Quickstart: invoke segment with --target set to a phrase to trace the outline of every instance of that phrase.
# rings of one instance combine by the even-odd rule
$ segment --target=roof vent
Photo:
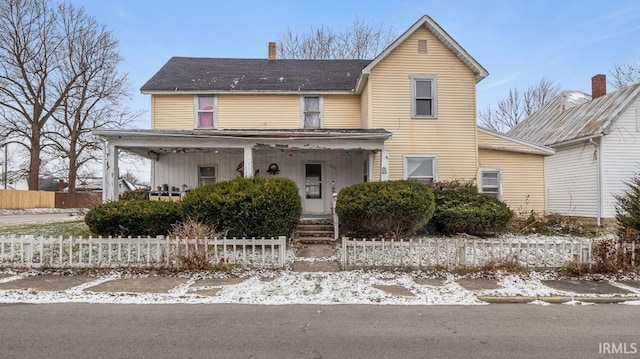
[[[269,42],[268,47],[268,59],[271,60],[275,60],[276,58],[276,43],[274,42]]]
[[[427,40],[418,40],[418,53],[421,53],[426,54],[427,52]]]

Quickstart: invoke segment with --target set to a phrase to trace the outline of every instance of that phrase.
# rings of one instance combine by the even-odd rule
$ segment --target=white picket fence
[[[343,238],[342,245],[339,255],[341,259],[343,269],[382,267],[395,267],[430,268],[437,267],[448,268],[480,267],[493,263],[516,263],[523,267],[544,268],[554,268],[561,267],[575,260],[581,263],[591,263],[593,241],[589,239],[548,239],[532,237],[520,239],[506,238],[481,239],[469,238],[419,238],[407,240],[358,240]]]
[[[5,266],[66,268],[75,267],[85,268],[118,267],[161,267],[172,268],[178,266],[179,256],[188,256],[189,252],[196,250],[205,255],[209,262],[213,264],[222,263],[257,268],[282,268],[285,264],[287,238],[283,236],[275,238],[222,238],[200,239],[183,239],[164,237],[111,237],[107,238],[59,237],[12,236],[8,237],[0,236],[0,264]]]

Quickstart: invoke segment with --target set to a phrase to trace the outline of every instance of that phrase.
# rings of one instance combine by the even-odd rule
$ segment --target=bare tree
[[[337,32],[323,25],[312,27],[308,33],[298,34],[289,29],[279,36],[278,45],[279,57],[294,59],[370,59],[376,56],[396,38],[396,32],[383,24],[371,24],[356,18],[350,27],[342,32]]]
[[[610,78],[609,82],[617,89],[621,89],[629,86],[636,83],[640,82],[640,63],[631,63],[633,64],[621,65],[615,65],[614,69],[609,72]]]
[[[522,93],[518,88],[510,89],[507,97],[498,101],[495,109],[489,105],[485,110],[479,111],[478,116],[480,124],[494,131],[501,133],[505,133],[539,109],[560,93],[560,85],[550,80],[543,78],[536,84],[529,87]]]
[[[115,128],[122,127],[132,122],[139,114],[131,111],[122,105],[121,101],[129,97],[130,91],[126,75],[120,75],[116,69],[121,60],[117,48],[117,42],[106,28],[97,24],[94,18],[87,16],[76,16],[64,17],[68,22],[64,23],[65,32],[76,36],[66,38],[70,42],[81,42],[80,50],[69,54],[71,63],[86,63],[86,68],[79,78],[76,86],[68,92],[59,108],[53,115],[46,138],[54,155],[67,159],[66,170],[69,182],[69,191],[74,192],[78,170],[91,161],[97,161],[101,149],[100,145],[90,133],[93,128]],[[77,12],[72,6],[64,6],[63,11],[70,14]],[[67,44],[67,48],[74,49],[73,44]]]
[[[48,0],[2,0],[0,4],[0,107],[6,110],[5,119],[0,125],[0,129],[5,139],[19,143],[29,152],[28,181],[29,189],[37,189],[39,173],[42,167],[42,156],[50,146],[58,145],[52,140],[59,136],[65,136],[72,142],[81,143],[80,138],[86,137],[86,127],[95,125],[90,118],[97,118],[95,97],[116,99],[121,95],[119,90],[109,95],[109,87],[124,79],[109,69],[119,62],[119,56],[114,55],[116,43],[110,34],[82,9],[66,3],[54,4]],[[67,156],[71,160],[79,148],[66,147]],[[64,128],[71,118],[76,122],[87,120],[67,127],[67,133]],[[52,118],[56,119],[57,125],[48,124]],[[116,76],[113,80],[106,81],[107,76]],[[70,168],[76,166],[76,161]]]

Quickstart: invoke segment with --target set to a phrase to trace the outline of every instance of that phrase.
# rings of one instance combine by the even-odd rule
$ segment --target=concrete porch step
[[[307,244],[323,244],[332,245],[336,243],[336,240],[332,237],[334,236],[325,236],[323,237],[294,237],[293,241],[294,243]]]

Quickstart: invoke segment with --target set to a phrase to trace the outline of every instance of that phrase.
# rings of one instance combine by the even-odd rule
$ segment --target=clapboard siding
[[[438,154],[438,180],[467,179],[475,178],[477,167],[477,149],[475,107],[475,74],[429,32],[421,27],[393,52],[372,70],[370,78],[372,128],[384,128],[394,133],[392,139],[386,142],[385,146],[390,152],[389,164],[390,179],[399,179],[403,177],[402,154]],[[411,86],[410,75],[437,75],[437,119],[411,119]],[[427,40],[427,54],[419,54],[417,50],[418,39]]]
[[[179,130],[192,130],[194,126],[194,99],[193,95],[152,95],[152,129]]]
[[[479,149],[479,163],[480,169],[485,168],[492,168],[501,170],[502,182],[502,199],[517,214],[524,215],[528,214],[532,210],[538,213],[544,213],[546,209],[545,200],[544,156],[540,155],[495,150]]]
[[[218,129],[293,129],[301,127],[300,112],[300,96],[296,95],[218,95]]]
[[[546,182],[548,187],[548,211],[570,216],[597,217],[598,166],[595,154],[596,146],[588,142],[569,147],[557,148],[555,154],[546,158],[545,165]]]
[[[356,95],[325,95],[323,98],[324,107],[323,120],[323,128],[335,128],[350,129],[361,128],[360,97]]]
[[[640,171],[640,128],[638,128],[640,116],[640,101],[636,100],[620,117],[613,125],[611,133],[603,137],[602,154],[602,162],[604,167],[603,176],[603,218],[613,218],[615,215],[615,200],[614,195],[623,193],[625,189],[624,181],[629,181],[633,175]]]

